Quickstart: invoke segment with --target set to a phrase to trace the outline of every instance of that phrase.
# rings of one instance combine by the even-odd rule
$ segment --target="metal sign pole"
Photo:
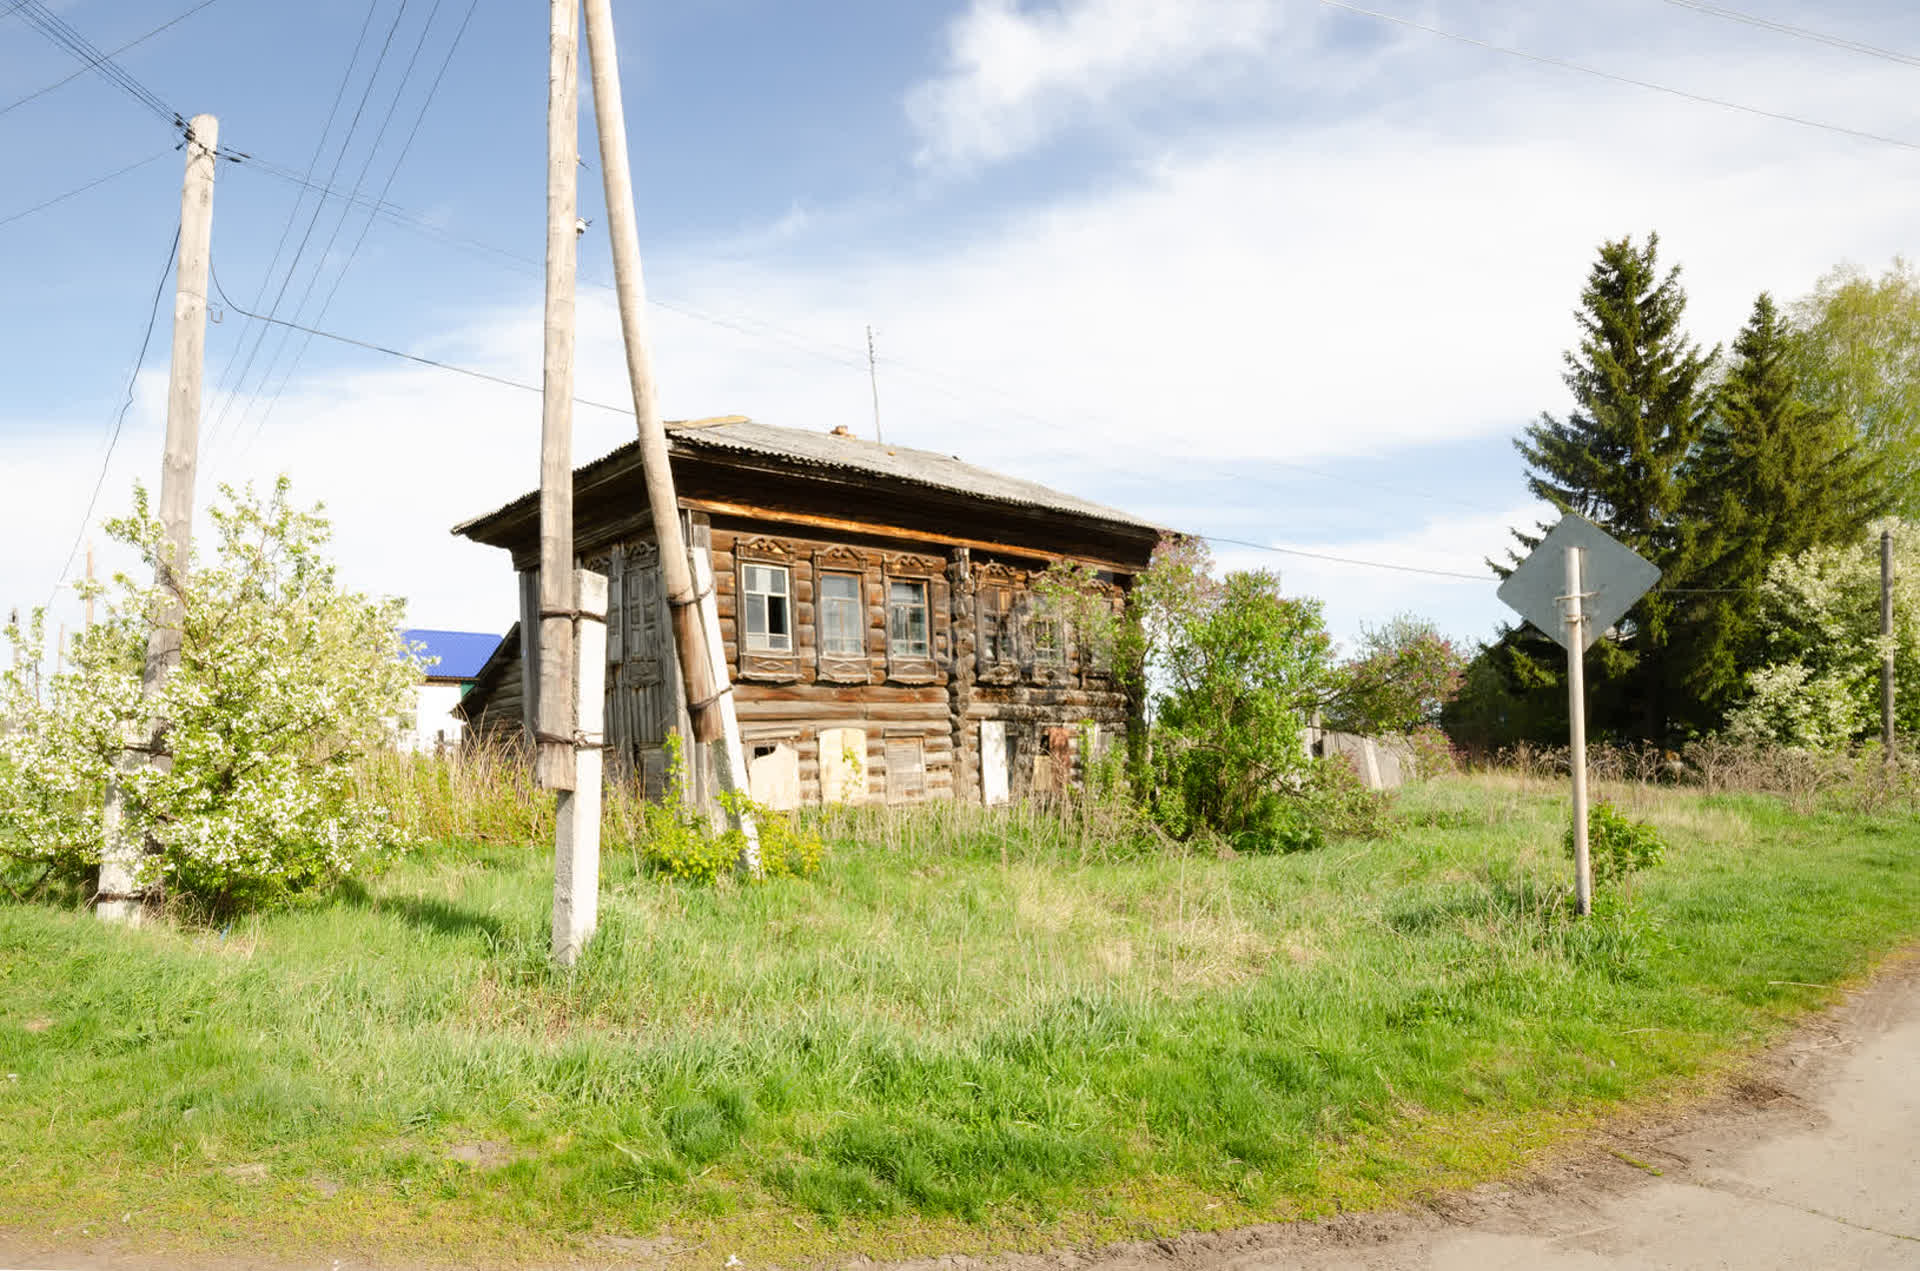
[[[1584,653],[1586,646],[1584,626],[1583,548],[1569,545],[1565,553],[1566,569],[1565,621],[1568,629],[1568,670],[1573,832],[1576,879],[1576,908],[1579,915],[1588,915],[1591,909],[1591,879],[1589,847],[1584,675]]]

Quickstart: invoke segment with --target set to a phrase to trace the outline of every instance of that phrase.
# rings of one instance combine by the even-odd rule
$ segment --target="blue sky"
[[[1531,514],[1510,438],[1540,410],[1565,410],[1559,360],[1585,271],[1601,238],[1660,230],[1666,260],[1683,265],[1695,337],[1729,342],[1759,289],[1794,298],[1841,260],[1877,268],[1915,248],[1920,152],[1679,98],[1481,49],[1311,0],[970,0],[964,3],[615,3],[663,406],[670,418],[739,413],[791,427],[872,429],[863,328],[876,328],[886,436],[1033,477],[1193,532],[1418,568],[1472,572]],[[425,97],[470,0],[283,5],[218,0],[118,59],[170,106],[220,116],[222,144],[294,171],[373,195],[388,181],[398,220],[324,203],[254,164],[222,164],[215,196],[214,266],[237,303],[279,292],[275,245],[315,227],[280,309],[342,333],[523,380],[539,378],[546,6],[478,0],[436,95]],[[8,172],[0,220],[132,162],[154,160],[50,208],[0,225],[6,393],[0,396],[0,604],[38,605],[54,591],[102,460],[177,217],[180,159],[167,126],[91,73],[0,114]],[[445,531],[534,483],[540,413],[537,397],[318,340],[269,336],[242,377],[258,329],[227,313],[210,328],[202,503],[216,481],[293,476],[296,492],[329,505],[343,569],[357,586],[405,596],[416,625],[504,629],[515,603],[503,558]],[[1717,17],[1673,0],[1378,0],[1381,9],[1458,34],[1710,97],[1920,144],[1920,68]],[[1336,634],[1411,609],[1472,640],[1503,618],[1491,584],[1361,568],[1221,544],[1223,563],[1278,567],[1288,588],[1324,597]],[[617,402],[625,391],[589,110],[583,109],[582,394]],[[170,306],[166,297],[96,514],[122,508],[132,481],[157,474]],[[1920,54],[1920,13],[1904,3],[1742,1],[1744,13]],[[0,18],[0,107],[72,73],[77,63],[15,16]],[[97,46],[109,50],[189,8],[193,1],[66,0],[52,7]],[[583,408],[576,421],[579,462],[627,439],[629,419]],[[367,106],[343,152],[340,140],[363,91]],[[394,166],[423,102],[419,135]]]

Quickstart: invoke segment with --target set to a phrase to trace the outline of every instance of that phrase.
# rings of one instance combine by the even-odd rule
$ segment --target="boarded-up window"
[[[989,807],[1009,802],[1009,782],[1010,770],[1005,721],[987,720],[979,724],[980,744],[980,771],[983,803]]]
[[[751,747],[748,768],[749,791],[754,802],[775,810],[788,810],[800,806],[798,752],[790,742],[757,743]]]
[[[925,770],[922,738],[916,737],[888,738],[885,743],[886,785],[888,802],[919,798],[925,793]]]
[[[821,730],[818,737],[819,754],[818,763],[822,803],[860,802],[866,796],[867,736],[865,730],[857,728],[830,728]]]
[[[832,572],[819,575],[818,597],[821,652],[828,656],[860,656],[864,651],[865,608],[861,601],[861,580],[854,574]]]

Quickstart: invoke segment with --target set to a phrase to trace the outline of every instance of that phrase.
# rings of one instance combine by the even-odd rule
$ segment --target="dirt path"
[[[1726,1095],[1678,1117],[1621,1129],[1519,1181],[1440,1197],[1417,1211],[1352,1215],[1322,1223],[1281,1224],[1086,1251],[978,1259],[951,1257],[886,1266],[854,1259],[847,1271],[1407,1271],[1517,1271],[1622,1268],[1920,1268],[1920,950],[1889,963],[1873,983],[1762,1057]],[[173,1271],[250,1266],[229,1256],[201,1260],[153,1259],[113,1249],[48,1256],[0,1244],[0,1267],[95,1268],[105,1271]],[[572,1265],[671,1271],[672,1257],[637,1250]],[[321,1257],[307,1264],[326,1271],[356,1271],[367,1264]]]
[[[1350,1216],[1324,1223],[1280,1225],[1113,1248],[1094,1254],[909,1263],[888,1271],[1321,1271],[1546,1271],[1613,1268],[1920,1268],[1920,959],[1910,956],[1887,968],[1875,982],[1768,1054],[1724,1097],[1675,1121],[1615,1132],[1591,1148],[1518,1184],[1490,1186],[1437,1200],[1423,1212]]]

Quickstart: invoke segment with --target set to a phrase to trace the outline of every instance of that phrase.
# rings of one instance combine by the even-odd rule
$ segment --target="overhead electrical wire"
[[[1478,39],[1402,16],[1368,8],[1342,0],[1317,0],[1323,6],[1391,23],[1461,44],[1543,65],[1550,66],[1691,101],[1799,126],[1893,146],[1910,151],[1920,151],[1920,143],[1879,133],[1829,123],[1807,117],[1771,110],[1592,67],[1584,64]]]
[[[0,226],[7,225],[60,203],[166,157],[172,153],[171,149],[158,152],[94,179],[0,219]]]
[[[112,425],[98,475],[80,521],[80,525],[70,549],[50,592],[47,606],[51,606],[70,570],[87,530],[104,485],[115,449],[122,433],[126,416],[133,402],[139,373],[145,361],[157,319],[166,282],[172,271],[179,245],[180,231],[176,225],[168,250],[167,257],[155,288],[145,329],[128,378],[125,398]]]
[[[401,0],[369,75],[352,118],[342,139],[324,186],[332,187],[348,152],[405,10],[407,0]],[[316,203],[291,261],[267,312],[277,315],[326,204],[321,198]],[[247,377],[268,334],[263,328],[245,359],[238,377],[233,383],[215,426],[216,430],[230,414],[233,401],[244,391]],[[245,426],[245,410],[235,430]],[[270,374],[274,359],[270,359],[267,374]]]
[[[445,52],[433,79],[422,98],[408,133],[397,154],[373,205],[377,209],[386,199],[401,171],[478,6],[478,0],[469,0],[466,11]],[[339,290],[365,242],[375,217],[374,212],[370,210],[312,321],[315,326],[324,321]],[[313,336],[306,336],[295,352],[293,359],[269,401],[254,432],[255,437],[266,427],[279,400],[311,343]],[[389,123],[398,106],[440,8],[441,0],[435,0],[388,112]],[[342,212],[342,226],[351,208]],[[383,122],[380,135],[384,136],[387,124]],[[374,152],[369,151],[369,164]]]
[[[1777,21],[1724,6],[1696,0],[1665,0],[1670,4],[1704,14],[1844,50],[1920,68],[1920,57],[1820,31]]]
[[[252,304],[255,309],[260,307],[278,269],[307,190],[325,190],[310,179],[324,152],[370,30],[379,0],[370,0],[347,66],[343,72],[303,177],[288,171],[287,176],[303,190],[288,209],[274,252],[257,288]],[[250,333],[261,338],[265,333],[249,319],[237,338],[234,351],[224,360],[221,375],[213,395],[220,408],[207,437],[209,450],[215,433],[227,416],[232,400],[226,395]],[[243,166],[268,170],[271,166],[249,155],[238,155]]]
[[[185,118],[156,93],[120,66],[39,0],[23,0],[11,13],[18,14],[46,38],[81,61],[84,70],[92,70],[164,121],[177,127],[185,127]]]
[[[202,1],[166,22],[101,55],[105,59],[111,59],[158,35],[213,4],[218,0],[200,0]],[[0,117],[16,108],[51,92],[94,69],[94,63],[90,63],[61,79],[16,99],[0,107]]]

